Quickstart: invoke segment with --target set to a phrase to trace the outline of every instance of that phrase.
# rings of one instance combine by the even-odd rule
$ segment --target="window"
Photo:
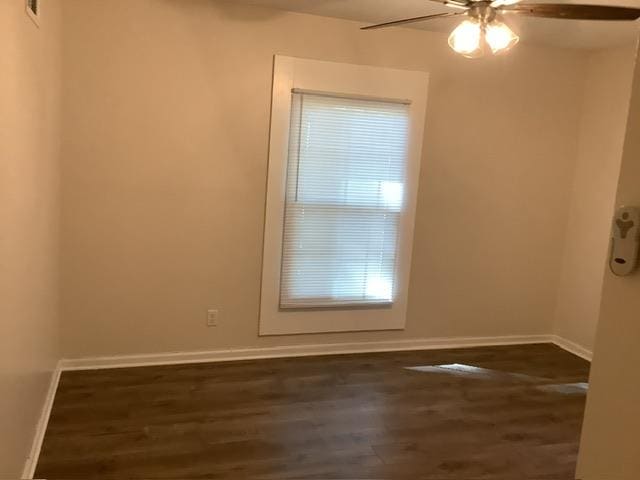
[[[280,299],[280,308],[290,308],[386,304],[393,303],[399,221],[403,209],[408,132],[408,104],[352,98],[297,91],[293,93],[288,160]]]
[[[402,329],[405,323],[415,210],[422,144],[428,77],[426,73],[318,61],[276,56],[274,76],[260,316],[260,335],[371,330]]]

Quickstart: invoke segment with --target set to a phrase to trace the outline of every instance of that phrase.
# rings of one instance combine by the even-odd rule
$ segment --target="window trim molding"
[[[274,71],[264,237],[259,332],[260,336],[374,330],[398,330],[405,328],[414,224],[421,159],[429,76],[426,72],[419,72],[312,60],[276,55],[274,61]],[[406,210],[401,221],[400,235],[398,241],[398,258],[396,275],[397,297],[393,304],[360,308],[331,308],[280,310],[279,305],[280,271],[282,256],[282,242],[292,94],[296,90],[313,91],[342,94],[351,97],[366,97],[384,100],[391,99],[410,105]]]

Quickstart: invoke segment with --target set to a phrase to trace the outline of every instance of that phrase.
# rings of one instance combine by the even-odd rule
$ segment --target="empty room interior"
[[[640,237],[640,73],[636,54],[640,5],[636,0],[541,3],[529,0],[0,0],[0,479],[164,479],[637,480],[640,476],[640,385],[636,366],[640,363],[640,276],[636,270]]]

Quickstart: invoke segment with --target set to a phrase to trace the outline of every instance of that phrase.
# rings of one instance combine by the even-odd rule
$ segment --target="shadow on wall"
[[[239,4],[232,2],[216,0],[162,0],[166,3],[172,5],[177,9],[185,8],[191,12],[195,9],[199,9],[210,14],[213,12],[219,12],[218,14],[230,20],[245,21],[256,21],[254,22],[266,21],[284,15],[286,12],[268,8],[260,8],[260,3],[256,1],[256,8],[247,9],[245,3]],[[225,3],[224,8],[217,7],[221,3]],[[319,3],[323,0],[313,0]]]

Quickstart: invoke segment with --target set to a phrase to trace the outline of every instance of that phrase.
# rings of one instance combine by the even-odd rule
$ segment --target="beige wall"
[[[605,275],[602,297],[602,306],[591,376],[578,470],[578,478],[585,480],[635,480],[640,478],[640,443],[637,436],[640,431],[640,416],[638,409],[640,402],[640,383],[638,379],[638,366],[640,362],[640,349],[637,344],[640,337],[640,275],[616,277],[608,271]],[[636,65],[628,127],[625,143],[616,203],[640,206],[640,65]]]
[[[352,22],[200,0],[65,0],[65,77],[63,150],[63,336],[65,357],[209,349],[222,347],[397,339],[425,337],[536,334],[551,332],[573,165],[576,152],[585,61],[580,52],[520,46],[507,56],[472,62],[451,53],[442,34],[401,29],[364,33]],[[432,79],[418,209],[407,327],[405,331],[267,338],[257,338],[272,65],[273,53],[319,59],[430,71]],[[206,307],[219,307],[221,314],[218,328],[205,329]]]
[[[26,15],[23,0],[2,0],[0,6],[0,393],[0,478],[19,478],[25,463],[48,387],[52,370],[58,357],[57,293],[58,289],[58,221],[59,217],[58,182],[60,59],[59,13],[55,2],[43,2],[43,24],[39,30]]]
[[[592,53],[589,57],[585,79],[585,85],[578,153],[574,175],[569,219],[567,225],[563,265],[559,287],[555,329],[556,334],[581,346],[591,352],[593,348],[600,307],[600,298],[603,277],[608,250],[608,240],[622,153],[635,57],[635,47],[602,50]]]

